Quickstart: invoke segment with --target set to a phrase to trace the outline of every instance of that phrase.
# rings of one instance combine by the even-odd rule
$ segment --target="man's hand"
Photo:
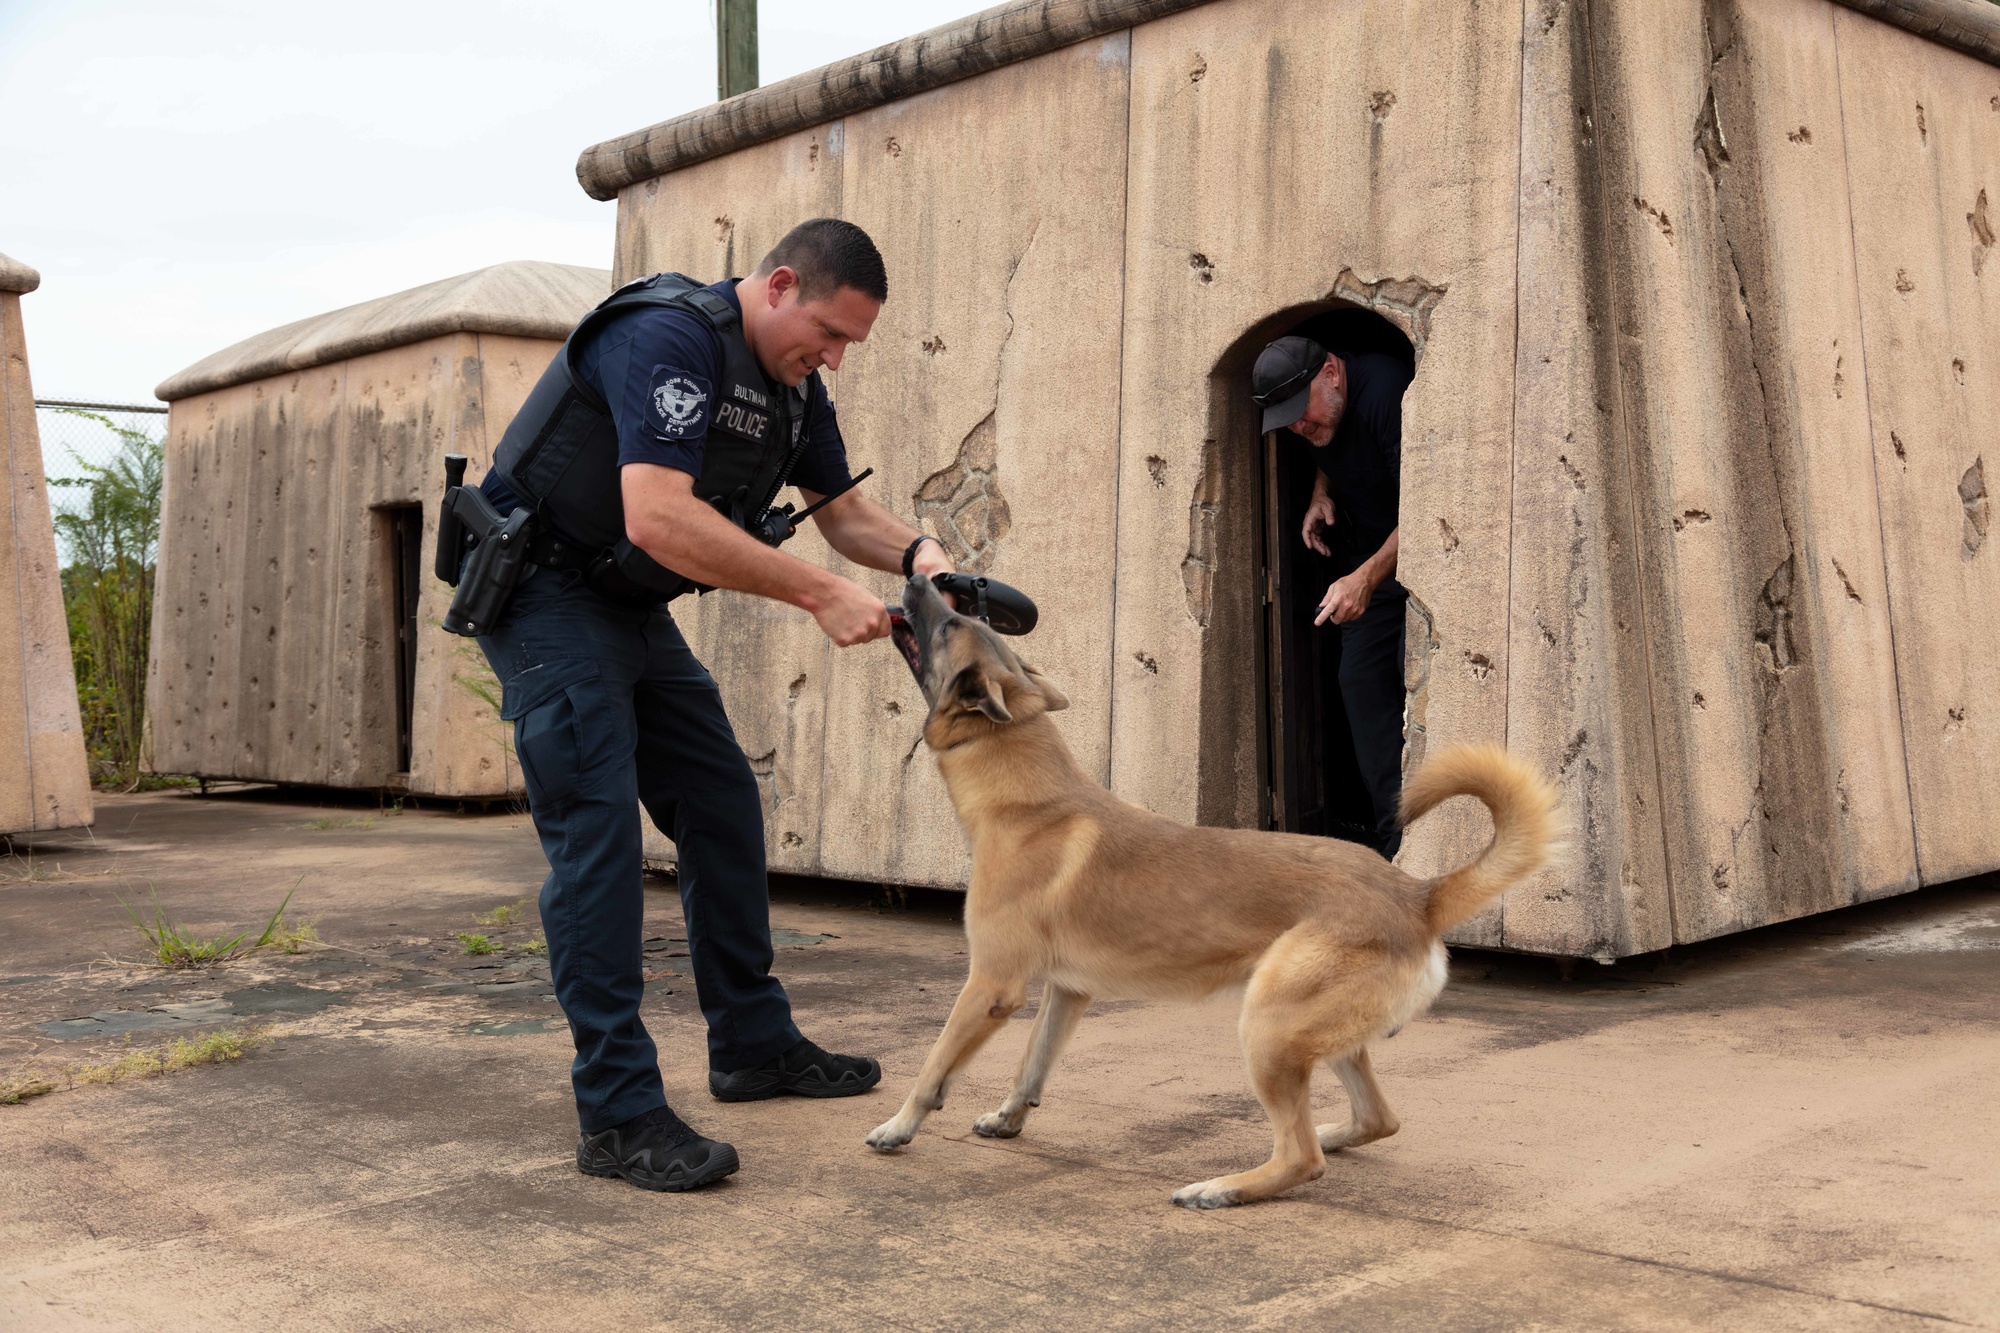
[[[913,571],[927,578],[940,573],[955,572],[955,566],[941,540],[934,539],[920,543],[912,562]],[[940,593],[944,601],[956,611],[957,607],[956,597],[948,593]]]
[[[1331,527],[1335,521],[1335,513],[1324,474],[1316,472],[1313,496],[1305,513],[1302,533],[1305,544],[1323,556],[1332,554],[1322,535],[1324,529]]]
[[[669,466],[633,463],[620,469],[628,538],[660,564],[697,581],[783,601],[809,611],[836,645],[849,646],[885,636],[890,628],[883,602],[850,580],[766,546],[739,529],[692,493],[693,476]]]
[[[850,580],[839,578],[828,588],[826,598],[809,609],[824,632],[837,646],[848,647],[882,638],[890,632],[890,623],[884,602]]]
[[[928,577],[940,573],[955,572],[955,566],[941,540],[932,539],[922,542],[918,547],[912,561],[913,571]]]
[[[1337,626],[1358,618],[1368,607],[1375,585],[1369,579],[1365,570],[1357,570],[1333,582],[1323,597],[1314,624],[1321,625],[1329,620]]]
[[[1322,599],[1314,625],[1325,624],[1329,619],[1337,626],[1354,620],[1368,609],[1374,591],[1396,572],[1399,552],[1399,528],[1393,530],[1378,551],[1353,572],[1335,581]]]

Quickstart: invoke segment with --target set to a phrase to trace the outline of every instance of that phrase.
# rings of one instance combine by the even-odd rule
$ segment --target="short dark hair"
[[[847,286],[880,303],[887,299],[886,269],[881,254],[865,231],[848,221],[821,216],[802,222],[789,231],[761,260],[754,275],[767,276],[781,266],[793,269],[800,279],[800,300],[820,300]]]

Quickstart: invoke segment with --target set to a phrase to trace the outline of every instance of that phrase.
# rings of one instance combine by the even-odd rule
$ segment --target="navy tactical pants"
[[[643,919],[640,805],[676,846],[692,973],[708,1027],[710,1067],[726,1073],[759,1064],[800,1041],[785,992],[770,972],[772,958],[760,791],[725,715],[716,683],[692,653],[667,610],[624,608],[594,595],[575,572],[539,571],[519,586],[499,627],[478,641],[503,685],[502,718],[512,722],[532,817],[551,869],[539,901],[556,993],[571,1027],[576,1050],[572,1076],[582,1130],[594,1133],[666,1104],[654,1044],[641,1021]]]
[[[1380,587],[1362,615],[1340,626],[1339,689],[1352,736],[1356,760],[1373,807],[1374,848],[1392,860],[1401,846],[1402,832],[1396,821],[1400,799],[1404,700],[1404,631],[1407,600],[1397,587]]]

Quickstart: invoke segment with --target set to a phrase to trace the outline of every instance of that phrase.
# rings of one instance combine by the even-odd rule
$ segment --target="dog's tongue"
[[[889,607],[892,641],[907,663],[912,673],[913,678],[921,682],[921,661],[917,637],[904,612],[898,607]]]

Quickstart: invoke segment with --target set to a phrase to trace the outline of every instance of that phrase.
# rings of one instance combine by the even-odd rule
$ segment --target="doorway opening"
[[[414,698],[416,688],[417,630],[418,601],[421,589],[423,516],[421,504],[384,507],[381,512],[389,547],[391,620],[395,650],[396,743],[396,772],[408,775],[412,760]]]
[[[1269,829],[1338,838],[1373,845],[1373,806],[1362,777],[1338,683],[1342,637],[1335,625],[1313,625],[1322,598],[1335,577],[1335,562],[1306,546],[1301,533],[1317,470],[1310,445],[1288,430],[1267,433],[1263,441],[1262,563],[1265,624],[1265,749]],[[1413,368],[1416,356],[1410,339],[1388,319],[1362,307],[1341,305],[1307,314],[1268,336],[1306,336],[1338,355],[1373,353],[1397,357]]]

